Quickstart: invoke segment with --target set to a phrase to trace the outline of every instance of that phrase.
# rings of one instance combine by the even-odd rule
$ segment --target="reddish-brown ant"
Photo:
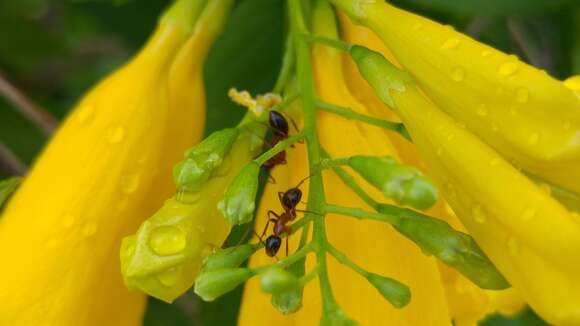
[[[268,118],[269,118],[268,125],[273,132],[273,136],[270,141],[265,143],[264,149],[266,150],[272,148],[279,142],[289,137],[289,127],[287,119],[279,112],[274,110],[270,110]],[[282,164],[286,164],[286,154],[285,150],[283,150],[265,162],[262,166],[265,170],[270,171],[274,167]],[[293,125],[296,130],[298,130],[295,122],[291,119]]]
[[[288,238],[292,230],[287,224],[288,223],[296,218],[298,212],[308,212],[303,210],[297,210],[296,207],[300,202],[302,197],[302,191],[298,188],[310,177],[308,177],[300,181],[298,185],[284,192],[278,192],[278,197],[285,212],[278,214],[270,209],[267,214],[268,218],[267,224],[259,238],[261,242],[267,230],[270,222],[274,223],[273,230],[273,234],[268,237],[264,243],[266,254],[271,257],[274,257],[277,253],[281,245],[282,240],[280,236],[284,233],[286,233],[286,254],[288,257]]]

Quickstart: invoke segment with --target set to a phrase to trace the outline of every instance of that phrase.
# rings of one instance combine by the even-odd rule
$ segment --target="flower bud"
[[[1,209],[4,203],[18,187],[22,181],[24,179],[20,177],[13,177],[0,181],[0,207]]]
[[[411,166],[400,164],[390,157],[358,156],[354,156],[349,159],[349,166],[353,169],[367,181],[382,191],[384,195],[395,200],[397,203],[411,206],[418,209],[428,209],[436,203],[438,196],[438,190],[430,179],[425,176],[416,168]]]
[[[405,210],[402,216],[399,209],[395,213],[391,205],[380,205],[378,211],[384,214],[400,216],[400,220],[395,227],[402,234],[414,242],[427,254],[431,254],[437,257],[449,266],[454,268],[481,288],[498,290],[508,288],[509,284],[475,242],[471,236],[455,230],[447,223],[441,220],[429,217],[411,210]]]
[[[353,320],[348,318],[344,312],[340,308],[336,308],[333,310],[324,312],[319,326],[357,326],[360,324]]]
[[[273,294],[277,294],[284,293],[290,291],[298,286],[298,280],[295,275],[285,269],[279,268],[274,267],[269,269],[261,275],[260,281],[262,291]]]
[[[303,288],[299,287],[285,292],[274,294],[271,302],[274,308],[284,315],[288,315],[293,313],[299,310],[302,306]]]
[[[200,188],[211,175],[213,171],[223,163],[224,158],[229,152],[238,135],[238,130],[235,128],[228,128],[213,133],[199,144],[192,148],[186,151],[184,160],[175,165],[173,172],[174,181],[178,189],[182,191],[199,191]]]
[[[377,274],[370,273],[367,277],[367,279],[380,293],[383,297],[387,300],[396,308],[401,308],[405,306],[410,302],[411,298],[411,293],[409,287],[402,283],[396,280],[386,277],[381,276]]]
[[[243,263],[250,256],[254,253],[257,247],[251,244],[244,244],[244,245],[221,249],[211,255],[206,257],[203,261],[202,266],[202,272],[204,273],[220,269],[229,268],[233,268],[237,267]]]
[[[194,290],[194,292],[198,295],[205,301],[212,301],[226,293],[231,291],[251,277],[253,274],[249,269],[243,268],[228,268],[226,269],[220,269],[201,274],[196,280]]]
[[[218,204],[218,208],[231,225],[237,225],[246,223],[252,220],[255,207],[255,202],[258,186],[258,177],[260,170],[260,165],[255,162],[251,162],[243,168],[230,185],[223,199]]]

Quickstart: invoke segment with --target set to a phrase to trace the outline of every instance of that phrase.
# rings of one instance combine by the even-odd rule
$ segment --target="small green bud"
[[[396,308],[401,308],[405,306],[410,302],[411,298],[411,293],[409,288],[404,284],[396,280],[386,277],[381,276],[377,274],[370,273],[367,277],[367,279],[380,293],[383,297],[387,300]]]
[[[354,156],[348,159],[349,166],[371,184],[382,191],[385,196],[394,200],[398,203],[408,205],[418,209],[426,209],[432,207],[436,202],[438,198],[438,190],[432,181],[421,173],[417,168],[411,166],[400,164],[391,157],[359,156]]]
[[[245,244],[239,246],[221,249],[211,255],[204,258],[201,271],[204,273],[209,272],[215,270],[227,268],[234,268],[239,266],[251,256],[256,250],[256,246],[251,244]]]
[[[243,168],[230,185],[223,199],[218,204],[218,208],[226,219],[233,225],[237,225],[246,223],[252,220],[255,207],[255,202],[258,186],[258,178],[260,169],[260,165],[252,161]]]
[[[235,128],[228,128],[213,133],[199,144],[192,148],[186,151],[184,160],[176,164],[173,170],[174,181],[178,189],[184,191],[199,191],[201,187],[210,177],[213,171],[222,164],[225,157],[229,152],[238,135],[238,130]]]
[[[358,326],[359,323],[353,320],[348,318],[344,312],[339,308],[337,308],[331,311],[324,312],[319,326]]]
[[[303,289],[304,288],[300,287],[289,291],[276,294],[272,295],[272,304],[278,311],[284,315],[292,314],[298,311],[302,306]]]
[[[379,205],[378,212],[389,215],[397,215],[400,219],[395,228],[402,234],[414,242],[427,254],[434,255],[448,265],[454,268],[481,288],[497,290],[508,288],[509,284],[489,259],[478,246],[471,236],[453,229],[449,224],[444,221],[424,215],[406,208],[402,215],[400,209],[389,205]]]
[[[251,277],[253,274],[249,269],[243,268],[227,268],[212,271],[202,274],[196,279],[195,283],[194,292],[205,301],[212,301],[221,296],[231,291]]]
[[[23,179],[22,177],[13,177],[0,181],[0,209],[7,200],[19,186],[21,183]]]
[[[273,294],[278,294],[290,291],[298,286],[298,280],[295,275],[285,269],[279,268],[274,267],[269,269],[262,274],[260,279],[262,291]]]

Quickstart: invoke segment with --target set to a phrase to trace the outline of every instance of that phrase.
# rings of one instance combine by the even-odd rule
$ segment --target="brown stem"
[[[0,170],[4,171],[11,175],[23,175],[26,173],[27,169],[26,165],[6,146],[0,142]]]
[[[18,89],[0,72],[0,94],[4,96],[17,109],[28,119],[36,125],[43,131],[45,135],[49,136],[53,133],[59,123],[51,114],[28,98],[25,94]]]

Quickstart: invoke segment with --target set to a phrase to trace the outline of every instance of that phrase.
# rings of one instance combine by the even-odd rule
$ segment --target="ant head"
[[[289,132],[289,128],[288,123],[285,117],[280,113],[276,111],[273,110],[269,112],[269,125],[278,136],[287,136]]]
[[[265,241],[265,249],[268,256],[273,257],[276,255],[281,245],[282,241],[280,237],[279,236],[271,235]]]
[[[300,202],[302,196],[302,192],[300,189],[296,188],[291,188],[284,193],[282,199],[282,205],[286,208],[290,209],[296,207]]]

